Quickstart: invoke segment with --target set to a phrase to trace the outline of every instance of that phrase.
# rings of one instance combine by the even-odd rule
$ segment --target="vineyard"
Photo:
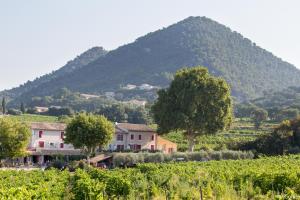
[[[283,157],[274,157],[262,158],[254,160],[232,160],[201,162],[187,162],[163,164],[141,164],[134,168],[108,170],[86,169],[78,169],[73,174],[66,171],[61,172],[56,170],[27,172],[21,171],[0,171],[0,199],[101,199],[202,199],[221,199],[300,199],[300,156],[287,156]]]
[[[264,123],[260,129],[256,130],[253,123],[251,119],[247,118],[240,119],[236,118],[230,129],[219,133],[214,135],[205,135],[197,137],[195,151],[204,150],[216,150],[216,151],[228,149],[231,150],[239,150],[239,144],[251,141],[253,141],[258,138],[258,136],[264,135],[271,132],[279,124],[269,122]],[[169,140],[176,143],[179,151],[186,151],[188,148],[188,142],[181,131],[175,132],[175,131],[167,134],[167,135],[162,136]]]

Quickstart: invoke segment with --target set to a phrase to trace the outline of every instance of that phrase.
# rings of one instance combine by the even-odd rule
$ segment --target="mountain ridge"
[[[161,87],[167,87],[172,78],[172,74],[177,70],[183,67],[190,67],[199,65],[207,67],[213,75],[220,76],[226,79],[231,86],[233,95],[238,99],[256,98],[262,95],[264,91],[273,90],[280,90],[290,86],[294,86],[300,84],[300,71],[294,66],[275,56],[235,31],[217,22],[205,17],[190,17],[177,23],[156,31],[149,33],[144,36],[138,38],[133,42],[122,46],[105,54],[105,56],[99,58],[81,68],[75,70],[67,77],[58,77],[49,82],[37,87],[33,90],[24,93],[19,97],[27,99],[34,96],[45,95],[49,95],[60,88],[65,87],[73,91],[88,93],[101,93],[112,91],[118,94],[126,95],[121,89],[123,85],[130,84],[140,85],[144,83]],[[138,93],[138,97],[144,98],[144,94]]]

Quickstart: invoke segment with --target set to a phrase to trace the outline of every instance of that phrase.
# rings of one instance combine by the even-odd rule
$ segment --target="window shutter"
[[[39,141],[39,146],[40,148],[44,148],[44,141]]]
[[[42,138],[43,131],[40,130],[39,133],[39,138]]]

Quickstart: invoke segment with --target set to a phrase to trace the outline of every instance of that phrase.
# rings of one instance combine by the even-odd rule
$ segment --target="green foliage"
[[[103,106],[95,113],[98,114],[103,115],[111,121],[116,122],[126,122],[138,124],[148,124],[151,122],[151,118],[148,109],[142,106],[132,106],[124,104],[115,104],[104,106]]]
[[[193,151],[195,139],[198,136],[206,134],[213,134],[226,128],[231,124],[232,118],[232,109],[230,93],[230,88],[224,80],[210,75],[207,69],[202,67],[197,67],[193,68],[186,68],[178,71],[175,76],[169,88],[167,89],[160,90],[158,94],[159,96],[157,101],[152,108],[154,119],[158,125],[158,131],[162,133],[177,130],[183,130],[189,141],[189,150]]]
[[[243,145],[241,146],[243,147],[240,148],[250,150],[248,149],[253,149],[259,153],[261,153],[269,155],[281,155],[289,153],[299,153],[300,151],[300,118],[293,120],[288,120],[284,121],[276,128],[270,133],[262,136],[260,137],[256,140],[252,142],[249,142]]]
[[[9,118],[17,121],[26,122],[60,122],[59,118],[54,116],[39,115],[27,114],[21,114],[23,115],[9,116],[5,116],[5,118]]]
[[[6,100],[4,96],[2,99],[1,107],[2,109],[2,113],[5,114],[6,112]]]
[[[252,159],[254,156],[252,152],[247,152],[227,150],[217,151],[204,151],[202,150],[198,152],[178,152],[170,154],[165,154],[157,152],[158,153],[118,153],[114,154],[113,159],[113,163],[115,167],[131,167],[141,163],[162,163],[178,161],[198,161],[221,160],[229,160],[248,159]]]
[[[25,106],[23,102],[21,102],[20,109],[20,111],[23,113],[21,114],[25,114],[26,111]]]
[[[167,163],[156,164],[152,163],[139,164],[134,168],[107,170],[90,169],[85,171],[78,168],[73,175],[66,171],[63,172],[54,170],[44,171],[0,171],[0,199],[98,199],[102,200],[115,199],[200,199],[200,189],[201,187],[203,199],[262,199],[266,200],[277,199],[300,199],[300,189],[299,173],[300,167],[300,156],[285,156],[283,157],[268,157],[251,160],[229,160],[202,162],[189,162]]]
[[[250,117],[250,112],[257,108],[261,108],[267,110],[269,115],[270,119],[277,122],[280,122],[284,120],[296,118],[299,114],[300,110],[300,87],[290,87],[278,92],[271,91],[267,93],[264,93],[263,97],[252,100],[249,102],[240,103],[235,106],[235,117]]]
[[[0,199],[9,199],[7,200],[20,199],[28,200],[33,199],[51,199],[55,200],[68,199],[72,199],[72,195],[68,192],[68,186],[70,175],[67,171],[62,172],[54,170],[44,171],[37,171],[39,170],[29,172],[29,171],[0,171]]]
[[[31,134],[31,132],[27,124],[16,121],[6,118],[0,118],[0,160],[6,158],[13,158],[22,156],[26,154],[26,149],[28,145]]]
[[[100,116],[89,114],[82,113],[75,116],[67,125],[65,136],[66,136],[65,141],[67,143],[71,143],[76,148],[84,149],[83,150],[88,156],[95,152],[97,147],[103,147],[109,143],[112,138],[115,131],[114,129],[114,125],[103,116]]]
[[[255,105],[250,103],[243,103],[235,105],[234,110],[235,117],[240,118],[247,118],[251,117],[254,111],[258,109],[259,108]]]
[[[278,112],[275,119],[278,121],[289,120],[296,119],[299,115],[299,110],[294,108],[291,108],[287,109],[283,109]]]
[[[62,108],[50,107],[48,111],[44,114],[51,116],[70,116],[74,114],[74,111],[70,108],[66,107]]]
[[[266,110],[262,109],[255,109],[252,114],[252,116],[254,123],[256,129],[259,129],[263,121],[267,120],[268,116],[268,112]]]
[[[8,109],[7,114],[12,115],[20,115],[23,113],[21,111],[14,109]]]

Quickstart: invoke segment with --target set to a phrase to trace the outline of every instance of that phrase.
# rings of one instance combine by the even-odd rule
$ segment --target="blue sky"
[[[299,24],[300,16],[300,0],[287,0],[283,1],[275,0],[205,0],[105,0],[25,0],[0,0],[0,90],[11,88],[57,69],[84,51],[94,46],[102,46],[106,49],[110,50],[124,44],[132,42],[138,37],[155,30],[165,27],[190,16],[205,16],[217,21],[244,35],[260,46],[272,52],[282,59],[300,67],[300,28]]]

